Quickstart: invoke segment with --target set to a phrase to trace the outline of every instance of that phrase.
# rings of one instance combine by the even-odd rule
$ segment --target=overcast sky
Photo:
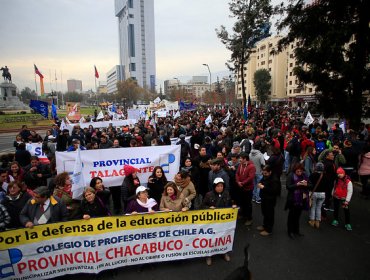
[[[45,89],[47,93],[51,89],[66,90],[66,80],[72,78],[82,80],[83,90],[94,89],[94,70],[92,66],[96,65],[100,75],[99,81],[105,82],[107,72],[115,65],[119,63],[118,44],[118,26],[114,11],[114,0],[0,0],[0,66],[8,66],[13,77],[13,81],[20,90],[27,86],[35,90],[35,80],[33,64],[35,63],[44,76]],[[229,17],[228,0],[155,0],[155,19],[157,82],[157,90],[164,80],[176,77],[185,82],[187,78],[196,75],[208,75],[208,70],[202,63],[208,63],[212,73],[227,71],[225,63],[231,55],[216,36],[215,29],[224,24],[231,31],[232,21]],[[55,71],[58,79],[55,84]],[[212,82],[217,78],[212,75]]]

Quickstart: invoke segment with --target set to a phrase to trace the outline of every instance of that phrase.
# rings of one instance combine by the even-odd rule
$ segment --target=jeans
[[[289,152],[288,152],[284,150],[284,155],[285,159],[284,166],[283,170],[286,172],[288,171],[289,167],[290,160],[289,156]]]
[[[325,192],[314,192],[312,195],[312,207],[311,205],[309,216],[310,220],[322,221],[321,220],[321,208],[324,202],[325,198]]]
[[[254,184],[253,195],[253,199],[257,201],[261,200],[260,195],[260,190],[257,186],[259,182],[260,182],[263,177],[263,175],[261,174],[256,174],[254,178]]]

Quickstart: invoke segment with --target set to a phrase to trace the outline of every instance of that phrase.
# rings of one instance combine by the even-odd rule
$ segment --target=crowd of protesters
[[[43,138],[25,125],[14,140],[15,154],[2,156],[0,174],[0,230],[29,227],[40,224],[113,215],[130,214],[160,211],[185,211],[193,209],[240,207],[239,216],[247,227],[253,224],[253,202],[261,206],[263,221],[257,228],[263,237],[273,233],[275,204],[282,191],[281,177],[285,172],[287,195],[285,207],[287,211],[287,233],[293,239],[302,236],[299,225],[302,211],[309,210],[307,220],[313,228],[319,228],[322,220],[326,219],[334,226],[340,225],[339,210],[343,209],[345,217],[343,226],[348,230],[352,230],[350,219],[350,206],[354,180],[361,183],[363,197],[370,198],[370,150],[369,125],[362,124],[361,130],[341,129],[338,123],[329,126],[324,119],[316,119],[310,124],[304,124],[306,112],[301,108],[276,107],[270,106],[266,109],[255,109],[249,114],[247,122],[243,118],[242,109],[202,107],[190,112],[181,112],[181,117],[175,118],[171,117],[140,120],[133,126],[94,128],[94,122],[87,128],[82,129],[76,123],[71,132],[67,129],[61,130],[55,123]],[[168,178],[161,167],[157,166],[145,182],[141,182],[137,175],[139,170],[133,166],[125,165],[121,185],[105,187],[102,179],[96,176],[85,189],[81,200],[72,199],[71,179],[68,173],[56,174],[55,151],[62,152],[75,151],[79,147],[83,150],[137,147],[163,145],[171,145],[171,138],[178,138],[177,145],[181,145],[181,167],[174,178]],[[42,143],[43,150],[51,162],[47,165],[42,164],[36,156],[31,156],[26,149],[26,143]],[[206,125],[205,120],[211,114],[212,122]],[[329,220],[328,213],[331,209],[335,213]],[[224,254],[224,260],[229,261],[231,256]],[[211,265],[212,259],[207,257],[207,264]]]

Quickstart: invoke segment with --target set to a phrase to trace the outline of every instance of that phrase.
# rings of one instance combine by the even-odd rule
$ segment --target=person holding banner
[[[55,188],[53,194],[54,196],[59,198],[66,206],[68,213],[68,220],[74,220],[79,219],[81,218],[80,207],[80,202],[72,199],[72,192],[71,190],[72,186],[71,179],[68,173],[64,172],[59,174],[55,177],[54,184],[55,182]]]
[[[96,195],[100,198],[103,203],[104,203],[105,207],[109,208],[110,200],[111,193],[109,188],[106,188],[103,183],[103,180],[99,177],[95,177],[91,179],[90,183],[90,187],[91,187],[96,190]]]
[[[185,211],[189,210],[188,204],[187,204],[183,195],[179,192],[177,187],[175,183],[171,181],[165,185],[161,200],[160,201],[160,210],[163,211]]]
[[[196,195],[196,191],[194,185],[191,180],[191,178],[188,172],[184,171],[180,171],[175,175],[174,182],[175,182],[180,193],[182,193],[189,208],[191,208],[191,206],[192,202]]]
[[[100,217],[111,216],[111,213],[101,200],[96,194],[96,190],[91,187],[86,187],[83,193],[83,199],[81,202],[81,210],[83,219],[87,220],[94,217]]]
[[[126,165],[122,168],[124,169],[125,177],[121,186],[121,198],[123,205],[123,212],[126,213],[126,211],[129,201],[136,197],[135,196],[136,188],[140,186],[141,184],[139,179],[137,175],[138,169],[134,167],[129,165]]]
[[[34,189],[34,195],[33,199],[29,200],[22,210],[20,214],[20,220],[21,224],[27,228],[33,228],[34,225],[46,224],[51,223],[62,222],[67,221],[68,215],[67,209],[64,203],[50,194],[49,190],[46,186],[42,186]]]
[[[127,208],[126,212],[127,214],[148,213],[153,213],[158,210],[158,204],[153,198],[149,198],[148,189],[143,186],[139,186],[136,190],[136,199],[131,200],[128,205]]]

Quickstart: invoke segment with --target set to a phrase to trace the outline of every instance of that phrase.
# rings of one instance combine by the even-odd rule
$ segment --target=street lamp
[[[211,93],[211,72],[208,64],[201,64],[207,67],[209,72],[210,82],[210,90],[209,90]]]

